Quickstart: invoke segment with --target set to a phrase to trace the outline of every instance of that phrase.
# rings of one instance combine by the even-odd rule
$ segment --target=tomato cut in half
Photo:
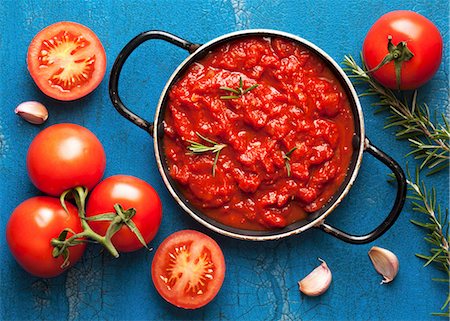
[[[27,60],[28,69],[34,81],[41,91],[48,96],[61,101],[72,101],[83,97],[92,92],[100,83],[105,75],[106,67],[106,55],[102,43],[92,30],[81,24],[72,22],[58,22],[47,27],[40,31],[33,39],[28,49]]]
[[[152,279],[155,286],[160,295],[168,302],[178,307],[188,309],[195,309],[203,306],[210,302],[217,294],[221,287],[224,279],[225,269],[225,262],[223,254],[219,246],[213,239],[206,235],[197,231],[191,230],[183,230],[174,233],[164,240],[157,250],[152,263]]]

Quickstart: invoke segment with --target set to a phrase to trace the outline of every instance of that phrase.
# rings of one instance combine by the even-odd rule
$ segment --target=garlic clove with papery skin
[[[15,108],[15,113],[27,121],[33,124],[41,124],[45,122],[48,118],[48,111],[46,107],[42,104],[38,102],[34,101],[28,101],[20,104]]]
[[[380,284],[388,283],[392,281],[396,276],[398,272],[399,268],[399,262],[397,256],[392,252],[386,249],[375,246],[369,250],[368,254],[377,272],[384,277]]]
[[[315,268],[313,271],[300,281],[298,283],[300,291],[304,294],[310,296],[318,296],[326,292],[329,287],[332,280],[332,274],[325,261],[319,258],[322,264]]]

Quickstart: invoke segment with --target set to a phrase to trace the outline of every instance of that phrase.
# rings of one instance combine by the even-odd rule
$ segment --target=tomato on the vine
[[[219,246],[213,239],[206,235],[197,231],[191,230],[183,230],[174,233],[164,240],[155,253],[151,269],[152,279],[157,291],[165,300],[178,307],[189,309],[195,309],[203,306],[210,302],[218,293],[223,283],[225,271],[225,262],[223,254]]]
[[[92,191],[87,202],[86,213],[87,217],[91,217],[97,215],[106,213],[115,212],[114,205],[119,203],[125,211],[133,207],[136,211],[135,215],[131,218],[147,245],[154,238],[160,226],[162,215],[162,205],[159,196],[152,186],[140,179],[132,176],[122,175],[116,175],[107,178],[99,183]],[[115,248],[120,252],[129,252],[137,250],[143,247],[135,233],[128,227],[124,225],[115,233],[111,240]],[[101,235],[105,235],[111,221],[90,221],[89,225],[95,232]]]
[[[375,79],[386,87],[393,89],[401,89],[405,90],[418,88],[430,80],[438,70],[442,57],[443,41],[439,31],[433,23],[422,15],[411,11],[401,10],[388,13],[379,18],[367,33],[362,50],[363,58],[368,69],[373,70],[372,74]],[[385,65],[379,66],[386,57]]]
[[[103,78],[106,70],[106,56],[105,51],[100,41],[93,31],[83,25],[72,22],[65,21],[53,24],[43,29],[33,39],[28,49],[27,60],[28,69],[33,79],[42,92],[48,96],[61,101],[69,101],[78,99],[85,96],[91,92],[99,85]]]
[[[16,260],[26,271],[35,276],[47,278],[58,276],[66,270],[61,267],[65,259],[61,256],[54,258],[52,254],[54,248],[51,244],[51,240],[58,237],[65,228],[70,228],[73,232],[78,233],[82,232],[82,228],[76,207],[70,203],[66,203],[68,213],[63,208],[58,198],[44,196],[31,198],[21,203],[13,212],[10,217],[6,227],[6,239],[11,252]],[[69,248],[69,267],[76,263],[81,257],[85,249],[85,242]]]
[[[106,164],[106,156],[102,145],[95,135],[90,131],[84,127],[73,124],[64,123],[50,126],[39,133],[33,140],[29,147],[27,155],[27,168],[29,176],[34,185],[40,190],[52,196],[58,196],[67,190],[78,186],[82,186],[92,189],[100,180],[103,175]]]

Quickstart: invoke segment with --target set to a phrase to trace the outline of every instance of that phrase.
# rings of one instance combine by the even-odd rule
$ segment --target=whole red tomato
[[[159,228],[162,217],[162,205],[159,196],[152,186],[140,179],[132,176],[122,175],[117,175],[107,178],[98,184],[90,194],[86,209],[86,215],[89,217],[100,214],[115,212],[114,205],[119,203],[126,210],[132,208],[136,209],[136,214],[131,218],[138,229],[147,245],[154,238]],[[144,246],[128,226],[122,226],[120,230],[113,236],[111,240],[116,249],[120,252],[129,252],[137,250]],[[97,234],[105,235],[111,221],[92,221],[88,223]]]
[[[54,258],[52,255],[53,247],[51,244],[51,240],[58,237],[65,228],[69,228],[76,233],[82,232],[82,228],[76,207],[66,202],[68,213],[62,208],[59,199],[45,196],[31,198],[21,203],[13,212],[10,217],[6,227],[6,239],[11,252],[18,263],[29,273],[36,276],[46,278],[57,276],[65,271],[61,266],[64,261],[63,257]],[[85,249],[85,243],[69,247],[69,267],[76,263],[81,257]]]
[[[103,175],[106,164],[106,156],[102,145],[95,135],[90,131],[84,127],[74,124],[63,123],[50,126],[39,133],[32,142],[28,150],[27,159],[27,167],[29,176],[34,185],[40,190],[52,196],[58,196],[66,190],[79,186],[83,186],[91,189],[99,182]]]
[[[429,20],[420,14],[410,11],[399,10],[388,13],[379,18],[367,33],[363,46],[362,54],[367,67],[370,70],[376,68],[390,52],[393,59],[377,70],[372,73],[373,77],[383,85],[389,88],[397,89],[398,87],[395,67],[396,63],[400,70],[399,77],[400,89],[415,89],[421,86],[431,79],[438,69],[442,59],[443,41],[439,31],[435,25]],[[388,38],[392,36],[390,50],[388,50]],[[408,48],[412,56],[406,51]]]

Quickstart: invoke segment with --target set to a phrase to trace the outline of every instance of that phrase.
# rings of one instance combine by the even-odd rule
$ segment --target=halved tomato
[[[28,49],[27,60],[28,69],[33,79],[42,92],[48,96],[61,101],[70,101],[78,99],[85,96],[93,91],[100,83],[105,75],[106,67],[106,54],[101,42],[92,30],[83,25],[73,22],[58,22],[47,27],[40,31],[33,39]]]
[[[152,279],[155,286],[160,295],[167,301],[176,306],[187,309],[195,309],[203,306],[210,302],[216,295],[220,289],[224,280],[225,268],[225,262],[223,254],[219,246],[213,239],[206,235],[197,231],[191,230],[183,230],[174,233],[164,240],[156,251],[152,264]]]

